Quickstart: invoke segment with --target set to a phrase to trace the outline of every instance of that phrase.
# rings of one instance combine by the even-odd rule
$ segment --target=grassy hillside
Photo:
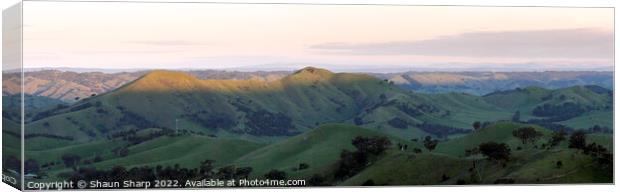
[[[271,145],[266,146],[241,157],[233,162],[233,164],[254,167],[253,175],[260,176],[272,169],[277,169],[286,171],[293,177],[307,178],[311,175],[328,171],[339,158],[342,150],[355,150],[351,142],[356,136],[368,137],[385,135],[375,131],[371,131],[360,127],[340,124],[328,124],[307,132]],[[422,147],[418,144],[392,137],[393,146],[399,143],[407,144],[411,147]],[[298,171],[291,171],[301,163],[305,163],[309,165],[311,169]]]
[[[568,149],[566,140],[558,147],[550,149],[534,148],[533,144],[523,145],[510,134],[513,130],[527,125],[511,123],[499,123],[465,136],[440,143],[436,150],[431,153],[425,152],[419,154],[408,151],[401,151],[391,150],[379,160],[373,164],[368,166],[365,170],[339,184],[343,185],[358,186],[372,181],[373,185],[420,185],[491,184],[508,179],[515,183],[537,183],[541,184],[558,183],[609,183],[613,177],[608,169],[601,168],[593,158],[575,149]],[[480,156],[465,157],[463,153],[465,149],[471,149],[483,142],[489,141],[507,143],[511,149],[510,160],[503,164],[492,161]],[[610,137],[605,138],[601,135],[587,135],[589,143],[595,141],[609,147],[607,142],[612,141]],[[544,132],[544,136],[538,144],[548,140],[548,131],[536,126],[537,131]],[[555,165],[559,161],[563,162],[561,168]],[[524,148],[518,151],[517,147]]]
[[[184,130],[235,138],[241,137],[257,141],[263,141],[302,133],[320,124],[329,123],[351,123],[364,127],[377,130],[406,139],[429,135],[450,134],[432,132],[431,129],[420,129],[420,124],[440,125],[458,129],[469,129],[472,122],[481,119],[492,121],[509,118],[511,114],[500,109],[475,96],[463,94],[451,94],[429,95],[410,92],[368,75],[344,73],[335,73],[322,69],[308,67],[276,81],[248,80],[201,80],[182,72],[164,71],[153,71],[111,92],[82,100],[66,108],[53,109],[47,113],[48,117],[28,124],[28,134],[46,134],[73,138],[76,142],[86,142],[92,139],[103,138],[115,132],[153,127]],[[399,117],[401,126],[394,125],[395,117]]]
[[[284,171],[288,178],[309,178],[317,174],[323,176],[328,185],[359,185],[363,183],[376,185],[439,184],[486,184],[509,180],[519,183],[609,182],[611,177],[606,167],[599,165],[595,158],[575,149],[569,149],[567,140],[550,149],[541,146],[551,138],[552,130],[567,128],[588,130],[587,143],[595,142],[610,150],[613,148],[613,136],[606,131],[593,132],[589,128],[594,125],[613,128],[611,91],[597,86],[579,86],[553,90],[531,87],[493,93],[481,97],[464,93],[422,94],[402,89],[391,82],[363,74],[335,73],[322,69],[308,67],[276,80],[249,79],[245,80],[202,80],[183,72],[165,71],[153,71],[111,92],[81,99],[71,105],[51,107],[35,115],[41,117],[26,124],[26,159],[36,159],[48,179],[65,178],[77,168],[92,168],[105,171],[117,166],[128,168],[166,166],[182,169],[198,168],[203,160],[214,160],[214,170],[231,165],[238,167],[252,167],[250,177],[261,178],[272,169]],[[360,164],[361,171],[344,176],[336,176],[340,166],[357,161],[341,157],[343,150],[356,151],[351,141],[358,136],[367,137],[387,137],[393,144],[383,153],[372,154]],[[473,149],[486,142],[506,143],[511,151],[509,161],[500,163],[490,160],[480,154],[466,156],[466,150]],[[522,127],[532,127],[543,135],[535,143],[523,144],[512,132]],[[17,138],[9,135],[4,141],[3,150],[17,155]],[[429,151],[423,145],[422,139],[427,136],[440,140],[437,148]],[[63,155],[77,155],[80,159],[75,168],[64,165]],[[19,131],[19,126],[4,117],[3,131]],[[483,122],[483,128],[473,131],[473,122]],[[406,144],[409,149],[399,150],[398,144]],[[514,119],[515,111],[520,111],[520,117]],[[564,162],[563,166],[555,166],[558,161]],[[307,165],[306,169],[298,169],[301,164]]]
[[[492,141],[499,142],[503,142],[507,144],[512,148],[520,146],[524,148],[530,148],[534,145],[540,144],[547,141],[541,138],[537,143],[533,144],[523,145],[520,140],[513,136],[512,132],[520,128],[529,126],[533,127],[538,131],[542,133],[546,136],[550,135],[550,131],[540,127],[539,126],[522,124],[507,122],[500,122],[481,129],[471,134],[461,137],[442,142],[437,146],[436,153],[441,153],[456,156],[463,156],[466,149],[471,149],[478,146],[479,144]]]

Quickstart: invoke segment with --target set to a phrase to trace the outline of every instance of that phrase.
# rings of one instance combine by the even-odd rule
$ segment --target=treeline
[[[455,134],[459,134],[470,133],[471,131],[472,130],[459,128],[438,124],[436,124],[425,122],[422,123],[417,125],[417,127],[426,132],[434,135],[438,137],[445,137],[449,135]]]

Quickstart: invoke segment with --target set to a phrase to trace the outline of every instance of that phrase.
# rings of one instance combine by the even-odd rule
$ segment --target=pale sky
[[[525,7],[397,6],[343,5],[272,5],[102,3],[25,2],[24,17],[24,66],[28,68],[51,67],[96,68],[207,68],[214,69],[237,68],[247,66],[287,66],[293,68],[299,65],[313,65],[345,69],[364,68],[432,68],[436,67],[483,68],[503,67],[535,70],[560,68],[583,69],[611,68],[613,64],[613,8],[543,8]]]

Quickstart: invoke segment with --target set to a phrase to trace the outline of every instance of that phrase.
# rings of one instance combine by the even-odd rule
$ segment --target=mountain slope
[[[236,160],[232,163],[244,166],[250,166],[254,169],[253,174],[257,176],[261,176],[271,169],[277,169],[285,171],[290,175],[302,178],[308,178],[314,174],[319,174],[323,171],[329,171],[339,158],[342,150],[355,151],[351,142],[355,137],[360,136],[364,137],[385,136],[390,137],[394,147],[397,143],[407,144],[411,147],[421,147],[419,144],[389,136],[381,133],[354,126],[341,124],[328,124],[314,129],[305,133],[256,150]],[[301,163],[307,163],[312,169],[308,170],[290,171]]]
[[[457,94],[428,95],[410,92],[386,82],[365,74],[335,73],[322,69],[307,67],[277,81],[252,80],[202,80],[182,72],[166,71],[153,71],[111,92],[84,99],[66,108],[58,108],[46,113],[47,117],[29,124],[29,134],[36,133],[70,137],[78,141],[85,141],[94,138],[101,138],[114,132],[155,127],[167,129],[181,129],[222,136],[253,138],[283,137],[298,134],[318,125],[331,122],[352,123],[367,128],[378,130],[405,138],[421,137],[429,134],[443,136],[465,131],[459,128],[469,129],[472,120],[483,119],[495,120],[508,118],[510,114],[471,95]]]

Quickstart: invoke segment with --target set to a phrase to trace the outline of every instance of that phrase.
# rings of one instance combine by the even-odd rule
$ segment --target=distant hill
[[[550,89],[554,89],[563,88],[580,85],[597,85],[609,89],[613,89],[613,72],[595,71],[550,71],[546,72],[408,72],[402,73],[372,74],[383,79],[387,79],[402,87],[422,92],[431,93],[458,92],[463,92],[478,95],[482,95],[494,92],[534,86]]]
[[[140,77],[148,72],[148,70],[142,70],[130,72],[118,72],[114,73],[94,72],[80,72],[53,70],[42,70],[40,71],[29,71],[24,73],[24,93],[35,96],[39,96],[46,97],[72,103],[82,98],[90,97],[93,94],[101,94],[115,89]],[[186,72],[200,79],[239,79],[276,80],[290,73],[278,71],[272,72],[229,72],[217,70],[196,70]],[[20,80],[19,73],[3,73],[3,95],[12,95],[20,92]]]
[[[520,120],[532,123],[559,123],[577,129],[588,129],[595,125],[606,127],[610,129],[613,127],[613,91],[607,89],[599,86],[591,85],[585,86],[575,86],[567,88],[553,90],[534,87],[520,88],[512,90],[495,92],[484,96],[484,100],[489,103],[493,104],[509,111],[519,112]],[[572,119],[581,119],[581,121],[575,121]]]
[[[466,132],[474,120],[482,118],[493,120],[509,118],[510,113],[499,111],[497,107],[489,104],[474,96],[463,94],[430,95],[413,93],[371,76],[362,74],[335,73],[322,69],[308,67],[275,81],[250,80],[202,80],[183,72],[163,71],[153,71],[121,87],[114,91],[81,100],[70,107],[53,109],[38,116],[37,120],[29,125],[31,132],[75,137],[79,140],[103,136],[117,131],[155,127],[175,129],[177,125],[185,129],[220,135],[244,135],[248,137],[278,137],[298,134],[323,123],[338,122],[355,124],[403,137],[423,136],[428,134],[444,136],[451,134]]]
[[[438,93],[463,92],[475,95],[482,95],[494,92],[533,86],[550,89],[564,88],[579,85],[596,85],[612,90],[613,72],[582,71],[578,72],[564,71],[557,72],[414,72],[392,73],[367,73],[380,79],[386,79],[401,87],[423,93]],[[75,102],[77,97],[81,98],[88,97],[93,94],[101,94],[113,90],[146,74],[149,70],[132,70],[128,72],[111,71],[95,72],[95,69],[78,72],[67,70],[54,70],[37,70],[25,72],[25,93],[30,95],[47,97],[62,100],[66,102]],[[250,79],[272,81],[280,79],[295,71],[255,71],[251,72],[212,70],[189,70],[185,72],[200,79],[218,79],[223,80],[230,79],[245,80]],[[3,80],[3,96],[19,93],[19,79],[16,73],[4,73]]]
[[[224,136],[263,140],[271,138],[286,137],[299,134],[324,123],[349,123],[403,138],[417,138],[429,135],[441,137],[469,132],[474,121],[485,121],[510,120],[516,111],[522,111],[520,121],[541,120],[533,123],[555,123],[571,120],[589,112],[601,111],[604,115],[610,113],[610,91],[603,88],[591,86],[566,88],[553,91],[537,88],[520,89],[490,94],[483,97],[461,93],[426,94],[409,91],[384,80],[378,79],[370,75],[349,73],[334,73],[324,69],[307,67],[277,80],[267,81],[258,79],[236,80],[203,80],[184,72],[166,71],[153,71],[111,92],[83,99],[69,107],[55,108],[36,115],[35,121],[28,125],[30,134],[48,134],[66,137],[70,136],[81,141],[104,137],[115,132],[151,128],[180,129]],[[584,109],[572,115],[549,120],[551,116],[540,115],[561,103],[570,103],[574,100]],[[524,91],[537,93],[533,90],[540,90],[541,94],[523,94]],[[605,122],[589,122],[603,126],[609,125]],[[550,97],[548,92],[556,93],[556,97]],[[542,101],[549,96],[553,102]],[[568,126],[578,122],[568,122]]]

